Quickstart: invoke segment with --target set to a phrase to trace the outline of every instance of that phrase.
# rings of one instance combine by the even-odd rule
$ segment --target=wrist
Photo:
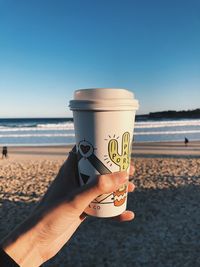
[[[2,245],[3,250],[20,266],[23,267],[36,267],[40,266],[43,262],[40,252],[38,248],[38,235],[37,226],[34,226],[30,227],[30,224],[31,220],[29,219],[26,221],[13,231],[4,241]]]

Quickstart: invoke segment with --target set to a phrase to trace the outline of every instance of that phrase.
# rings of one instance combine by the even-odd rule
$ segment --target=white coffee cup
[[[74,100],[71,100],[69,107],[73,111],[75,134],[76,144],[78,156],[78,163],[80,183],[82,185],[89,183],[94,179],[96,175],[110,173],[120,171],[129,171],[130,163],[132,142],[135,118],[135,113],[138,108],[138,101],[134,97],[133,93],[125,89],[103,88],[96,88],[92,89],[84,89],[75,91],[74,96]],[[108,194],[101,195],[92,201],[85,211],[87,214],[98,217],[110,217],[119,215],[126,210],[127,198],[127,184],[125,184],[115,192]]]

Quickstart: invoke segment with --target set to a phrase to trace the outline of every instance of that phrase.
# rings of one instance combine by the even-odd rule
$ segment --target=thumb
[[[76,192],[72,199],[71,203],[73,207],[81,213],[85,210],[85,209],[90,203],[93,200],[98,196],[102,194],[105,194],[110,193],[117,190],[120,186],[128,182],[128,174],[125,170],[124,172],[117,172],[109,174],[101,175],[97,176],[95,180],[89,184],[86,185],[80,188],[78,192]]]

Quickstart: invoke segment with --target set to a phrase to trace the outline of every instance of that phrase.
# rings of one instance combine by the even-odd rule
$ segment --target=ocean
[[[28,118],[26,119],[23,118],[19,119],[0,119],[0,146],[41,146],[45,145],[52,146],[72,144],[76,143],[75,142],[73,118]],[[173,141],[184,141],[185,136],[190,140],[200,140],[200,119],[180,119],[178,120],[160,120],[152,121],[148,120],[140,121],[136,121],[134,132],[134,142],[150,142]]]

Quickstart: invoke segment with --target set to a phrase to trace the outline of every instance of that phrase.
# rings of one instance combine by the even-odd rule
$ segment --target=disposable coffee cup
[[[94,89],[84,89],[75,91],[74,96],[74,100],[71,100],[69,106],[73,113],[75,133],[76,145],[78,157],[78,164],[80,184],[82,185],[90,183],[98,175],[106,174],[121,171],[129,171],[131,155],[131,151],[135,117],[135,113],[138,108],[138,102],[134,97],[133,93],[124,89],[102,88],[96,88]],[[111,217],[119,215],[126,210],[128,185],[124,184],[115,192],[101,195],[92,201],[85,211],[87,214],[98,217]]]

